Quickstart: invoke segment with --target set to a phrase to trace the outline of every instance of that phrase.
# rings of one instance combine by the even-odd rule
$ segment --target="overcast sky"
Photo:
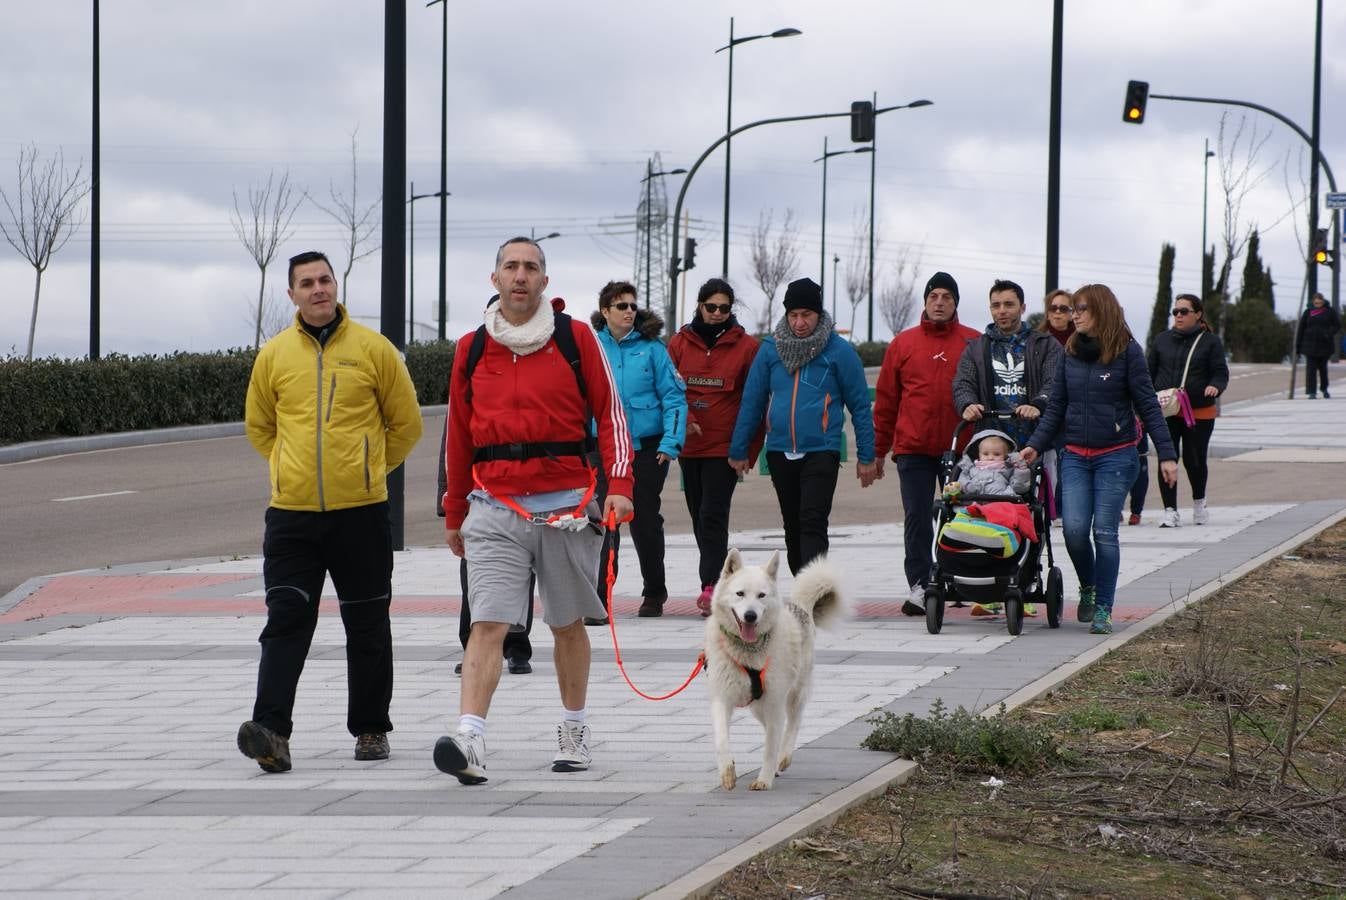
[[[1040,310],[1044,278],[1051,2],[683,2],[486,3],[449,0],[448,285],[451,336],[477,325],[497,244],[514,233],[562,233],[546,244],[552,293],[587,313],[604,281],[634,273],[636,210],[647,158],[658,151],[666,168],[687,167],[724,131],[728,16],[741,36],[795,26],[802,36],[741,44],[734,55],[734,122],[847,109],[876,90],[881,106],[928,97],[933,107],[893,112],[879,119],[876,181],[880,283],[903,253],[920,260],[921,279],[942,268],[960,281],[964,322],[986,325],[986,290],[996,276],[1017,280]],[[349,134],[359,127],[360,191],[371,199],[380,190],[383,2],[106,0],[102,3],[102,349],[105,354],[217,349],[251,343],[248,307],[256,298],[259,274],[229,226],[233,194],[287,169],[293,182],[325,200],[329,182],[349,186]],[[1139,331],[1148,323],[1162,242],[1177,245],[1177,288],[1199,287],[1203,141],[1216,148],[1223,107],[1152,100],[1143,127],[1121,123],[1126,80],[1149,79],[1153,92],[1236,98],[1272,107],[1309,129],[1312,118],[1313,0],[1072,0],[1066,8],[1060,282],[1067,287],[1098,280],[1114,287]],[[0,184],[12,194],[19,147],[31,143],[72,163],[89,157],[91,31],[88,0],[9,1],[0,31]],[[733,141],[730,277],[745,302],[762,302],[749,277],[747,243],[760,214],[793,210],[801,226],[800,275],[819,277],[821,146],[849,147],[848,123],[838,119],[763,127]],[[1271,118],[1247,111],[1267,177],[1243,205],[1243,221],[1260,223],[1281,316],[1294,315],[1303,285],[1304,220],[1307,144]],[[415,0],[408,5],[408,175],[420,193],[439,189],[440,12]],[[35,355],[79,355],[88,350],[88,230],[58,253],[44,279]],[[1346,176],[1345,3],[1327,2],[1324,25],[1322,149]],[[685,201],[699,248],[688,290],[720,269],[724,153],[716,152],[698,171]],[[827,255],[853,256],[856,218],[868,214],[869,166],[865,156],[841,156],[829,162]],[[0,244],[0,355],[25,349],[34,272],[8,245]],[[416,203],[416,320],[432,325],[437,283],[437,204]],[[315,207],[305,203],[267,281],[284,303],[284,257],[313,247],[341,256],[339,229]],[[380,256],[356,263],[347,300],[355,316],[377,316]],[[1211,160],[1209,240],[1222,231],[1220,178]],[[670,207],[682,180],[668,180]]]

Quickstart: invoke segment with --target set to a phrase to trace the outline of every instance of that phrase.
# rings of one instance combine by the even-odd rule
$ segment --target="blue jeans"
[[[1094,586],[1097,608],[1112,611],[1120,562],[1118,524],[1123,502],[1137,475],[1139,463],[1135,447],[1126,447],[1099,456],[1085,457],[1066,449],[1061,454],[1062,514],[1064,536],[1068,552],[1082,587]]]

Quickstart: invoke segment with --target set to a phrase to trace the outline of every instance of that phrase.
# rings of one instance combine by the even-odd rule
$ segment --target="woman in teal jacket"
[[[741,473],[748,471],[748,447],[765,416],[767,462],[782,514],[789,566],[793,574],[828,550],[828,522],[838,475],[843,428],[842,404],[851,413],[857,448],[857,476],[866,488],[876,479],[873,419],[864,368],[853,346],[833,332],[833,321],[823,308],[820,286],[806,278],[792,282],[785,293],[785,313],[770,337],[765,338],[750,370],[730,447],[730,465]]]
[[[661,494],[671,460],[677,458],[684,444],[687,414],[684,384],[659,337],[664,322],[649,309],[638,309],[635,286],[626,281],[606,284],[599,294],[599,310],[590,317],[621,397],[633,447],[634,517],[629,526],[644,582],[639,617],[661,617],[667,594],[664,560],[664,542]],[[611,532],[600,559],[598,593],[607,605],[607,560],[612,556],[615,573],[618,548],[617,533]],[[586,624],[606,624],[606,619],[586,619]],[[606,493],[606,485],[600,471],[600,493]]]

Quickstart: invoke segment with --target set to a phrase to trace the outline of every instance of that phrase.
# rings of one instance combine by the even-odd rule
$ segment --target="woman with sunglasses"
[[[686,443],[679,458],[686,500],[699,553],[699,584],[703,587],[696,603],[703,617],[709,616],[711,596],[727,555],[731,500],[739,478],[728,462],[730,441],[747,377],[760,343],[746,332],[733,314],[735,294],[728,281],[711,277],[699,290],[694,317],[669,340],[668,353],[687,386],[688,419]],[[753,462],[760,450],[760,437],[750,451]]]
[[[638,309],[635,287],[627,281],[612,281],[600,290],[598,310],[590,317],[622,400],[634,452],[632,466],[635,482],[630,533],[636,549],[643,585],[639,617],[661,617],[667,597],[664,560],[665,551],[660,498],[671,460],[678,456],[684,444],[687,413],[685,387],[659,337],[664,321],[650,309]],[[619,546],[616,531],[609,531],[600,560],[598,592],[607,607],[607,573],[609,557],[615,573]],[[598,490],[606,494],[606,482],[600,467]],[[585,618],[586,625],[606,625],[608,620]]]
[[[1112,611],[1120,563],[1118,527],[1123,500],[1137,474],[1137,411],[1155,443],[1163,480],[1176,482],[1176,458],[1139,344],[1132,338],[1116,296],[1103,284],[1081,286],[1072,296],[1074,334],[1067,342],[1049,401],[1021,457],[1029,465],[1064,431],[1065,443],[1061,461],[1064,538],[1081,587],[1076,619],[1091,623],[1090,634],[1112,634]]]
[[[1044,317],[1037,330],[1051,335],[1063,348],[1075,330],[1072,315],[1071,295],[1069,291],[1057,289],[1048,293],[1044,299]],[[1050,504],[1050,512],[1053,519],[1059,518],[1061,506],[1059,455],[1064,445],[1059,435],[1056,444],[1044,454],[1044,471],[1047,476]]]
[[[1173,327],[1154,336],[1147,354],[1147,366],[1156,390],[1183,388],[1187,393],[1194,421],[1190,426],[1181,414],[1166,418],[1168,434],[1180,455],[1189,480],[1193,499],[1193,522],[1199,526],[1209,522],[1206,495],[1208,472],[1208,448],[1218,410],[1215,401],[1228,385],[1229,373],[1222,342],[1205,324],[1202,301],[1192,294],[1178,294],[1171,311]],[[1159,487],[1164,509],[1160,527],[1178,527],[1180,523],[1177,501],[1176,481],[1170,485],[1160,478]]]

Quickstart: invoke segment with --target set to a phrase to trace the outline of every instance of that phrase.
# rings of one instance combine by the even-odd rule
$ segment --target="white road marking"
[[[139,493],[138,491],[130,490],[117,491],[59,498],[53,498],[51,502],[67,502],[84,500]]]

